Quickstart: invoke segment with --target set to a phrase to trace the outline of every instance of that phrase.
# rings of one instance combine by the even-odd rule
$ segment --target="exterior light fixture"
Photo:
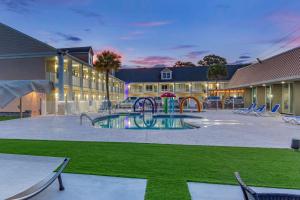
[[[282,81],[281,84],[285,84],[285,81]]]
[[[266,87],[266,84],[262,84],[263,87]]]
[[[251,88],[253,88],[252,84],[250,87]]]

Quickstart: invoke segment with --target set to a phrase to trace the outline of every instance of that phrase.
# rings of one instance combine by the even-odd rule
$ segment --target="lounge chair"
[[[252,103],[248,108],[242,108],[234,110],[233,113],[237,114],[241,114],[241,112],[250,111],[251,111],[256,107],[256,103]]]
[[[246,114],[251,114],[258,115],[256,114],[265,112],[266,106],[267,105],[262,105],[258,107],[257,108],[252,110],[253,111],[249,111],[241,113],[241,114],[248,115]]]
[[[285,116],[282,118],[284,122],[288,123],[297,124],[299,125],[300,123],[300,116]]]
[[[275,104],[277,105],[274,105],[272,109],[270,110],[272,111],[267,112],[261,111],[263,112],[255,112],[256,116],[266,116],[264,117],[271,116],[269,117],[275,116],[279,114],[278,112],[280,108],[280,104]]]
[[[243,194],[244,200],[300,200],[300,195],[291,194],[275,193],[258,193],[256,192],[245,184],[242,180],[238,172],[235,172],[234,174],[242,190]]]
[[[70,159],[69,158],[65,158],[64,160],[57,170],[57,172],[55,172],[48,177],[42,180],[36,184],[32,186],[26,190],[15,195],[6,199],[7,200],[25,200],[30,199],[43,191],[47,188],[57,179],[59,183],[59,190],[61,191],[65,189],[62,182],[61,174],[67,165]]]

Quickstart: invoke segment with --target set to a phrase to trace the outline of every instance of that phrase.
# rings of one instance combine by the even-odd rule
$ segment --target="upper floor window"
[[[169,69],[167,68],[161,71],[161,79],[164,80],[168,80],[172,79],[172,71]]]
[[[92,53],[89,53],[89,59],[88,57],[89,63],[91,66],[93,63],[93,57]]]

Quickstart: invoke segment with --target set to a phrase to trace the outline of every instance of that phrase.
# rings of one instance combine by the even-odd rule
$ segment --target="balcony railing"
[[[56,73],[52,72],[46,72],[46,78],[50,81],[52,81],[54,83],[58,82],[58,79],[56,77]]]
[[[89,80],[85,79],[83,79],[83,87],[89,88],[90,87],[89,84]]]
[[[75,86],[80,86],[80,77],[73,76],[72,79],[72,84]]]

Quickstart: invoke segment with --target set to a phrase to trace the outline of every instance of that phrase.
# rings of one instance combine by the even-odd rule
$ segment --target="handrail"
[[[59,185],[59,190],[63,192],[64,188],[62,181],[61,174],[65,168],[68,164],[70,160],[69,158],[65,158],[64,160],[58,169],[58,171],[53,175],[51,175],[34,185],[29,188],[28,189],[13,196],[6,199],[7,200],[26,200],[31,198],[37,195],[43,191],[47,188],[57,179],[58,179]]]
[[[83,117],[85,117],[90,120],[93,126],[94,126],[94,121],[90,116],[85,113],[82,113],[80,116],[80,125],[82,125],[82,121]]]

